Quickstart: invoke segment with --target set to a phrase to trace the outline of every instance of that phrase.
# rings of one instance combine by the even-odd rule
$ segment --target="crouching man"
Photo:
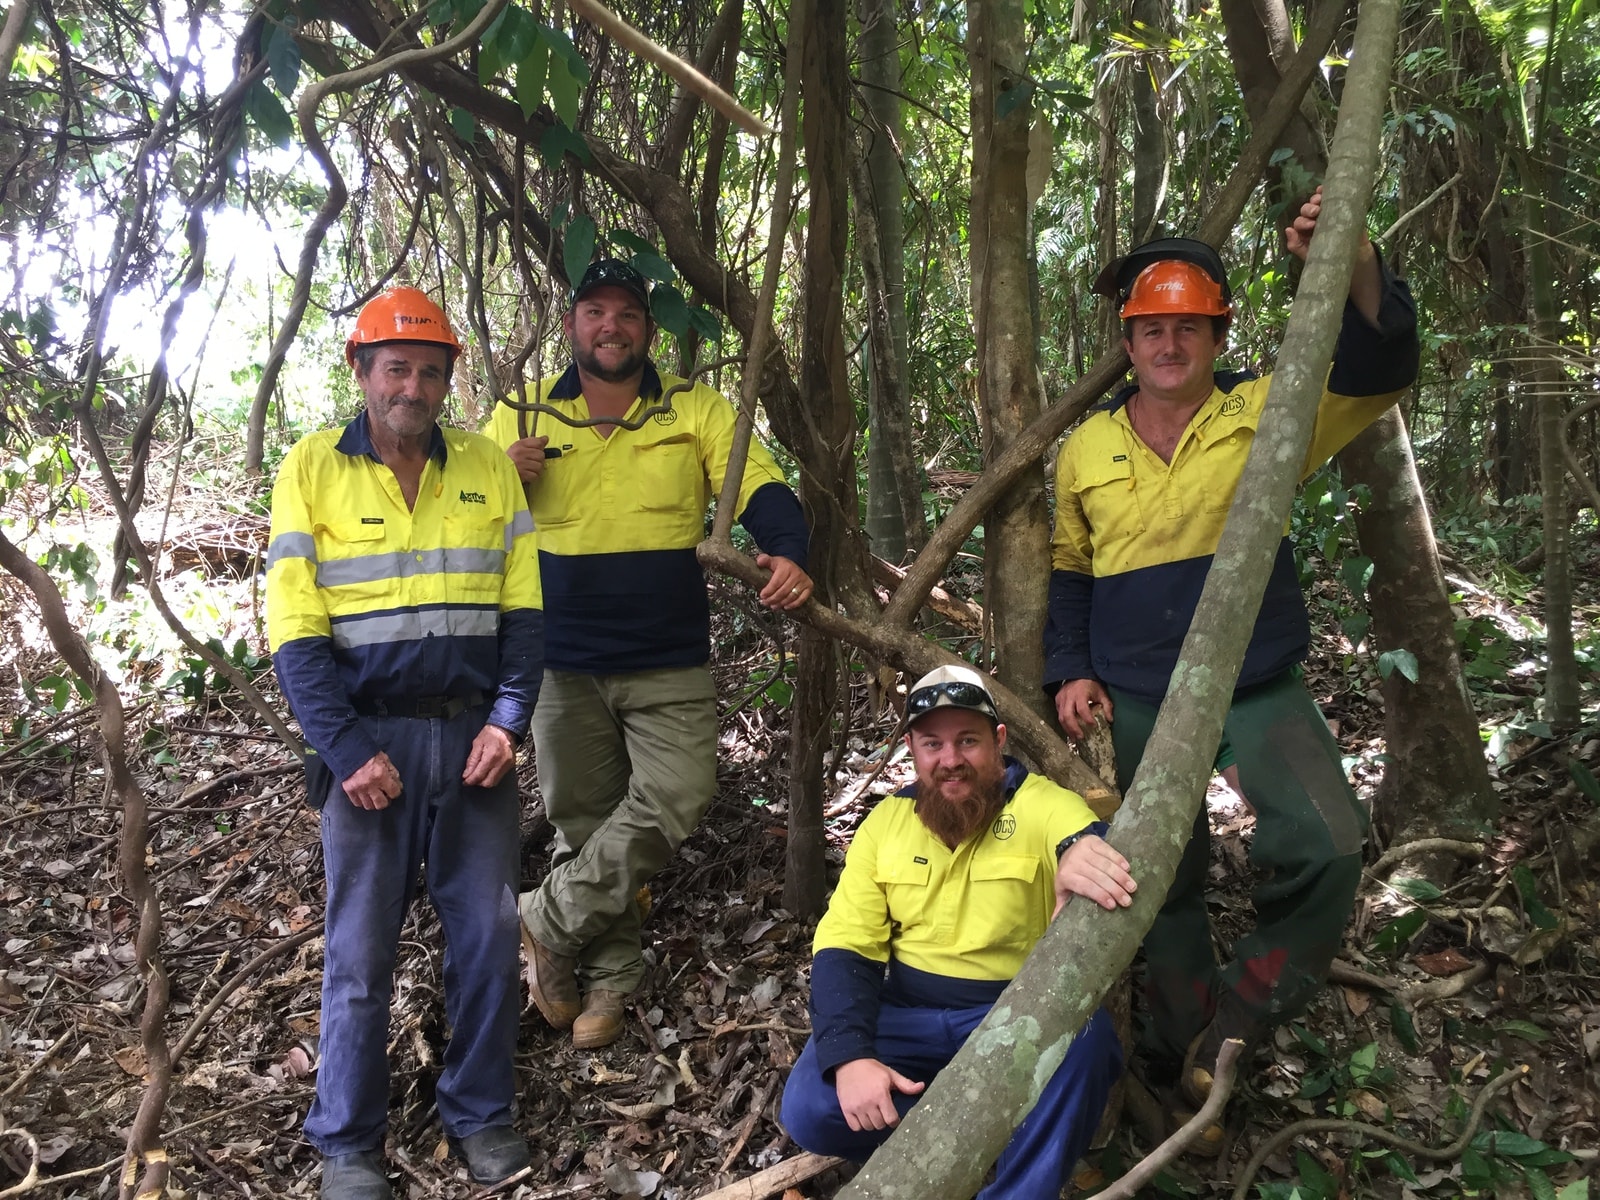
[[[815,936],[810,1005],[813,1031],[786,1085],[781,1120],[796,1144],[814,1152],[860,1160],[868,1158],[989,1011],[1060,907],[1077,894],[1111,909],[1129,905],[1136,886],[1125,859],[1099,836],[1107,832],[1081,798],[1002,755],[1007,733],[982,674],[969,668],[947,665],[919,679],[908,698],[906,740],[916,768],[915,786],[878,804],[856,831],[841,878]],[[1091,1139],[1121,1064],[1121,1051],[1108,1015],[1103,1009],[1085,1025],[1030,1113],[1001,1154],[983,1200],[1056,1196]]]

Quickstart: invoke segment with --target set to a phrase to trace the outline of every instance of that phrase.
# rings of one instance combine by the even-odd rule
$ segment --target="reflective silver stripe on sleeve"
[[[365,617],[348,617],[332,621],[331,633],[334,646],[341,648],[351,648],[387,642],[414,641],[430,636],[476,637],[497,635],[499,630],[499,614],[497,609],[472,606],[460,606],[383,613]]]
[[[280,561],[290,558],[303,558],[315,564],[317,560],[315,541],[312,534],[298,532],[285,532],[272,539],[267,558],[266,566],[269,571]]]
[[[436,574],[502,574],[506,550],[500,549],[474,549],[434,549],[425,551],[384,553],[336,560],[320,563],[317,573],[317,586],[329,587],[403,579]]]
[[[511,551],[515,538],[521,536],[535,532],[535,524],[529,512],[525,509],[517,512],[505,531],[505,549],[507,553]]]

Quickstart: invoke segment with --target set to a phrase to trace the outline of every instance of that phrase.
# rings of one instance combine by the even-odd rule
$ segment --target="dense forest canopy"
[[[1461,1118],[1493,1065],[1505,1096],[1448,1177],[1392,1149],[1348,1178],[1580,1198],[1596,1138],[1593,890],[1600,796],[1595,679],[1600,458],[1596,362],[1600,19],[1593,4],[1401,4],[1366,177],[1347,185],[1329,163],[1360,26],[1374,9],[1258,3],[915,3],[735,0],[657,6],[457,0],[153,4],[10,0],[0,41],[0,532],[6,676],[0,730],[15,908],[0,958],[0,1040],[17,1134],[0,1111],[0,1195],[24,1194],[40,1172],[84,1173],[126,1142],[125,1196],[170,1182],[163,1146],[195,1073],[224,1071],[202,1035],[223,963],[192,950],[191,908],[209,911],[267,844],[304,845],[290,772],[300,745],[271,679],[258,582],[272,472],[294,440],[361,407],[342,349],[356,310],[385,286],[409,283],[440,297],[465,345],[444,419],[478,429],[495,401],[565,367],[561,318],[572,285],[595,256],[624,257],[652,280],[657,360],[748,405],[812,519],[817,601],[792,625],[751,613],[739,590],[760,575],[725,519],[702,549],[718,611],[727,758],[787,835],[749,926],[795,936],[826,896],[829,844],[846,838],[897,676],[958,657],[995,670],[1016,746],[1109,813],[1118,797],[1060,738],[1038,686],[1049,516],[1045,466],[1062,431],[1124,374],[1120,326],[1091,282],[1112,256],[1156,235],[1208,235],[1223,253],[1237,307],[1224,362],[1265,373],[1276,362],[1302,274],[1280,231],[1313,186],[1409,280],[1422,314],[1423,373],[1408,399],[1304,486],[1287,518],[1318,634],[1312,672],[1384,846],[1407,847],[1375,882],[1351,942],[1373,957],[1468,951],[1456,993],[1390,990],[1399,1046],[1420,1059],[1416,1021],[1450,1077],[1448,1043],[1490,1000],[1432,1023],[1420,1007],[1482,988],[1547,1039],[1539,1094],[1575,1131],[1565,1144],[1503,1074],[1505,1039],[1410,1110]],[[750,1141],[772,1095],[728,1051],[712,1074],[748,1089],[754,1113],[723,1162],[647,1151],[588,1164],[614,1193],[692,1195],[761,1158]],[[1385,1119],[1382,1070],[1301,1032],[1311,1066],[1296,1109]],[[286,978],[304,970],[319,884],[289,849],[281,921],[228,917]],[[115,1018],[89,1032],[47,1018],[48,978],[91,931],[108,950],[83,954]],[[49,1139],[74,1087],[61,1046],[120,1067],[105,1121]],[[273,815],[241,849],[224,819],[165,812],[254,790]],[[1304,1153],[1271,1161],[1310,1195],[1337,1195],[1341,1181]],[[232,867],[201,885],[184,860],[225,846]],[[662,921],[716,922],[688,885]],[[268,1037],[236,1057],[295,1063]],[[228,1156],[211,1159],[205,1190],[235,1176]],[[1541,962],[1558,981],[1539,991],[1521,977]],[[289,1151],[268,1190],[300,1171]],[[92,830],[71,813],[110,807]]]

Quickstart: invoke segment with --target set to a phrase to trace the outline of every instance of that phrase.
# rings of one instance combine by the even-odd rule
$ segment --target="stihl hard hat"
[[[1188,313],[1211,316],[1231,315],[1231,295],[1222,258],[1211,245],[1190,238],[1162,238],[1147,242],[1108,264],[1094,281],[1093,292],[1114,298],[1122,317],[1160,313]],[[1136,290],[1144,303],[1159,306],[1131,308]],[[1144,279],[1155,266],[1163,266],[1171,272]],[[1187,266],[1192,269],[1186,272],[1174,269]],[[1157,284],[1165,285],[1154,291]]]
[[[443,310],[421,291],[410,287],[395,287],[381,293],[366,304],[358,315],[355,329],[348,338],[345,349],[347,362],[354,367],[356,350],[359,346],[393,342],[430,343],[446,346],[451,363],[462,348]]]
[[[1192,263],[1169,259],[1154,263],[1140,271],[1119,310],[1119,315],[1124,319],[1145,315],[1189,314],[1213,317],[1228,315],[1232,310],[1224,299],[1221,286],[1202,269]]]

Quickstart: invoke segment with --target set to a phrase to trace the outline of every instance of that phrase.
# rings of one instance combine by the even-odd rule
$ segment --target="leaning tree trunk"
[[[1408,650],[1417,659],[1416,682],[1394,669],[1383,682],[1385,746],[1388,760],[1374,804],[1375,821],[1395,841],[1430,836],[1475,836],[1498,812],[1497,800],[1491,788],[1477,720],[1462,673],[1453,617],[1406,425],[1398,408],[1391,408],[1339,455],[1346,478],[1368,482],[1372,502],[1355,520],[1361,546],[1375,566],[1368,591],[1372,643],[1378,650]]]
[[[1131,59],[1134,121],[1132,232],[1129,245],[1136,245],[1155,237],[1165,190],[1167,170],[1166,134],[1153,72],[1144,62]],[[1133,19],[1154,34],[1162,34],[1166,25],[1160,0],[1134,0]]]
[[[1294,51],[1293,31],[1284,0],[1222,0],[1220,7],[1229,52],[1248,112],[1255,121],[1275,92]],[[1283,133],[1279,145],[1291,151],[1295,162],[1312,177],[1320,177],[1326,163],[1326,152],[1313,119],[1307,114],[1311,104],[1304,102]],[[1267,168],[1268,194],[1274,204],[1298,203],[1294,196],[1304,194],[1310,187],[1295,187],[1296,179],[1286,176],[1283,162],[1275,162]],[[1324,3],[1344,4],[1348,0],[1320,0]]]
[[[847,137],[849,84],[844,37],[849,13],[847,0],[810,0],[802,34],[801,76],[804,113],[801,125],[809,180],[809,217],[805,242],[804,309],[800,370],[802,394],[809,398],[817,431],[827,450],[802,477],[801,492],[812,525],[810,572],[822,583],[822,596],[833,596],[844,558],[856,544],[855,533],[844,525],[844,514],[857,511],[853,464],[854,413],[846,372],[842,288],[846,262],[848,199]],[[801,633],[799,667],[793,703],[789,793],[791,842],[785,877],[785,907],[800,916],[819,914],[826,898],[821,833],[824,767],[838,694],[838,655],[829,638],[810,625]],[[806,845],[796,845],[795,831],[804,832]]]
[[[979,367],[978,392],[984,420],[984,461],[991,461],[1039,414],[1042,403],[1032,305],[1030,214],[1026,187],[1032,105],[1007,94],[1027,84],[1027,54],[1022,0],[968,0],[969,58],[972,86],[971,290]],[[1042,460],[1033,464],[997,502],[984,521],[985,609],[992,624],[992,644],[1000,679],[1044,713],[1042,634],[1047,596],[1049,533]]]
[[[1131,908],[1110,913],[1081,900],[1067,906],[986,1018],[885,1144],[841,1195],[842,1200],[971,1196],[1012,1132],[1029,1111],[1108,984],[1126,968],[1161,905],[1200,805],[1242,659],[1293,497],[1346,299],[1358,232],[1366,210],[1377,158],[1398,20],[1399,0],[1365,0],[1319,225],[1272,381],[1267,406],[1154,731],[1122,808],[1114,819],[1110,840],[1127,856],[1141,885]]]

